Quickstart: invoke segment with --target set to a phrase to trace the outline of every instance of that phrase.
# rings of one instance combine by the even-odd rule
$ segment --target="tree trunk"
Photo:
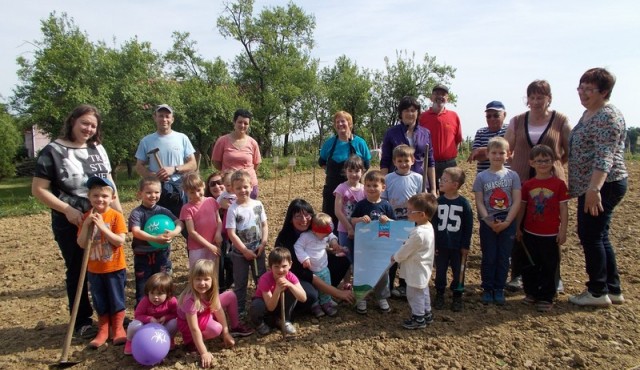
[[[127,159],[125,162],[127,167],[127,173],[128,179],[132,179],[133,177],[133,166],[131,160]]]

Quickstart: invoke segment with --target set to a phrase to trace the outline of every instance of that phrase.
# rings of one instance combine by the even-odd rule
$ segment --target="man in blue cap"
[[[501,101],[492,101],[486,105],[485,115],[487,126],[479,129],[477,131],[473,142],[472,151],[468,158],[467,162],[477,161],[477,173],[478,173],[489,168],[489,161],[487,155],[487,144],[490,139],[497,136],[504,137],[508,125],[503,124],[507,114],[506,113],[505,107]]]

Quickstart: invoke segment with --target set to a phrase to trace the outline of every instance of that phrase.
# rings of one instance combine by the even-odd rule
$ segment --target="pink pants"
[[[220,335],[223,329],[221,324],[216,319],[210,310],[204,310],[197,316],[199,329],[202,333],[203,339],[211,339]],[[229,320],[228,323],[228,328],[234,328],[238,326],[239,322],[237,306],[237,299],[233,291],[226,291],[219,295],[219,298],[222,308],[226,313]],[[193,340],[189,326],[185,320],[178,318],[178,328],[183,337],[183,342],[186,344],[192,343]]]

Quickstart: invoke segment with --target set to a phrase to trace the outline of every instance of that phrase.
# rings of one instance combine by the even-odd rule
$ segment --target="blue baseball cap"
[[[489,110],[501,111],[505,111],[506,110],[504,105],[502,102],[498,101],[490,101],[486,106],[485,112]]]
[[[88,179],[86,183],[86,187],[90,189],[94,186],[108,186],[112,188],[115,192],[115,186],[112,181],[107,178],[104,178],[96,176],[93,176]]]

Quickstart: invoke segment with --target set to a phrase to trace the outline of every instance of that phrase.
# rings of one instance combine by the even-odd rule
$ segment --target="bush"
[[[11,116],[4,112],[0,114],[0,143],[3,143],[0,146],[0,179],[7,177],[11,177],[15,175],[15,160],[16,154],[21,144],[21,138],[20,133],[16,126],[16,124]]]

